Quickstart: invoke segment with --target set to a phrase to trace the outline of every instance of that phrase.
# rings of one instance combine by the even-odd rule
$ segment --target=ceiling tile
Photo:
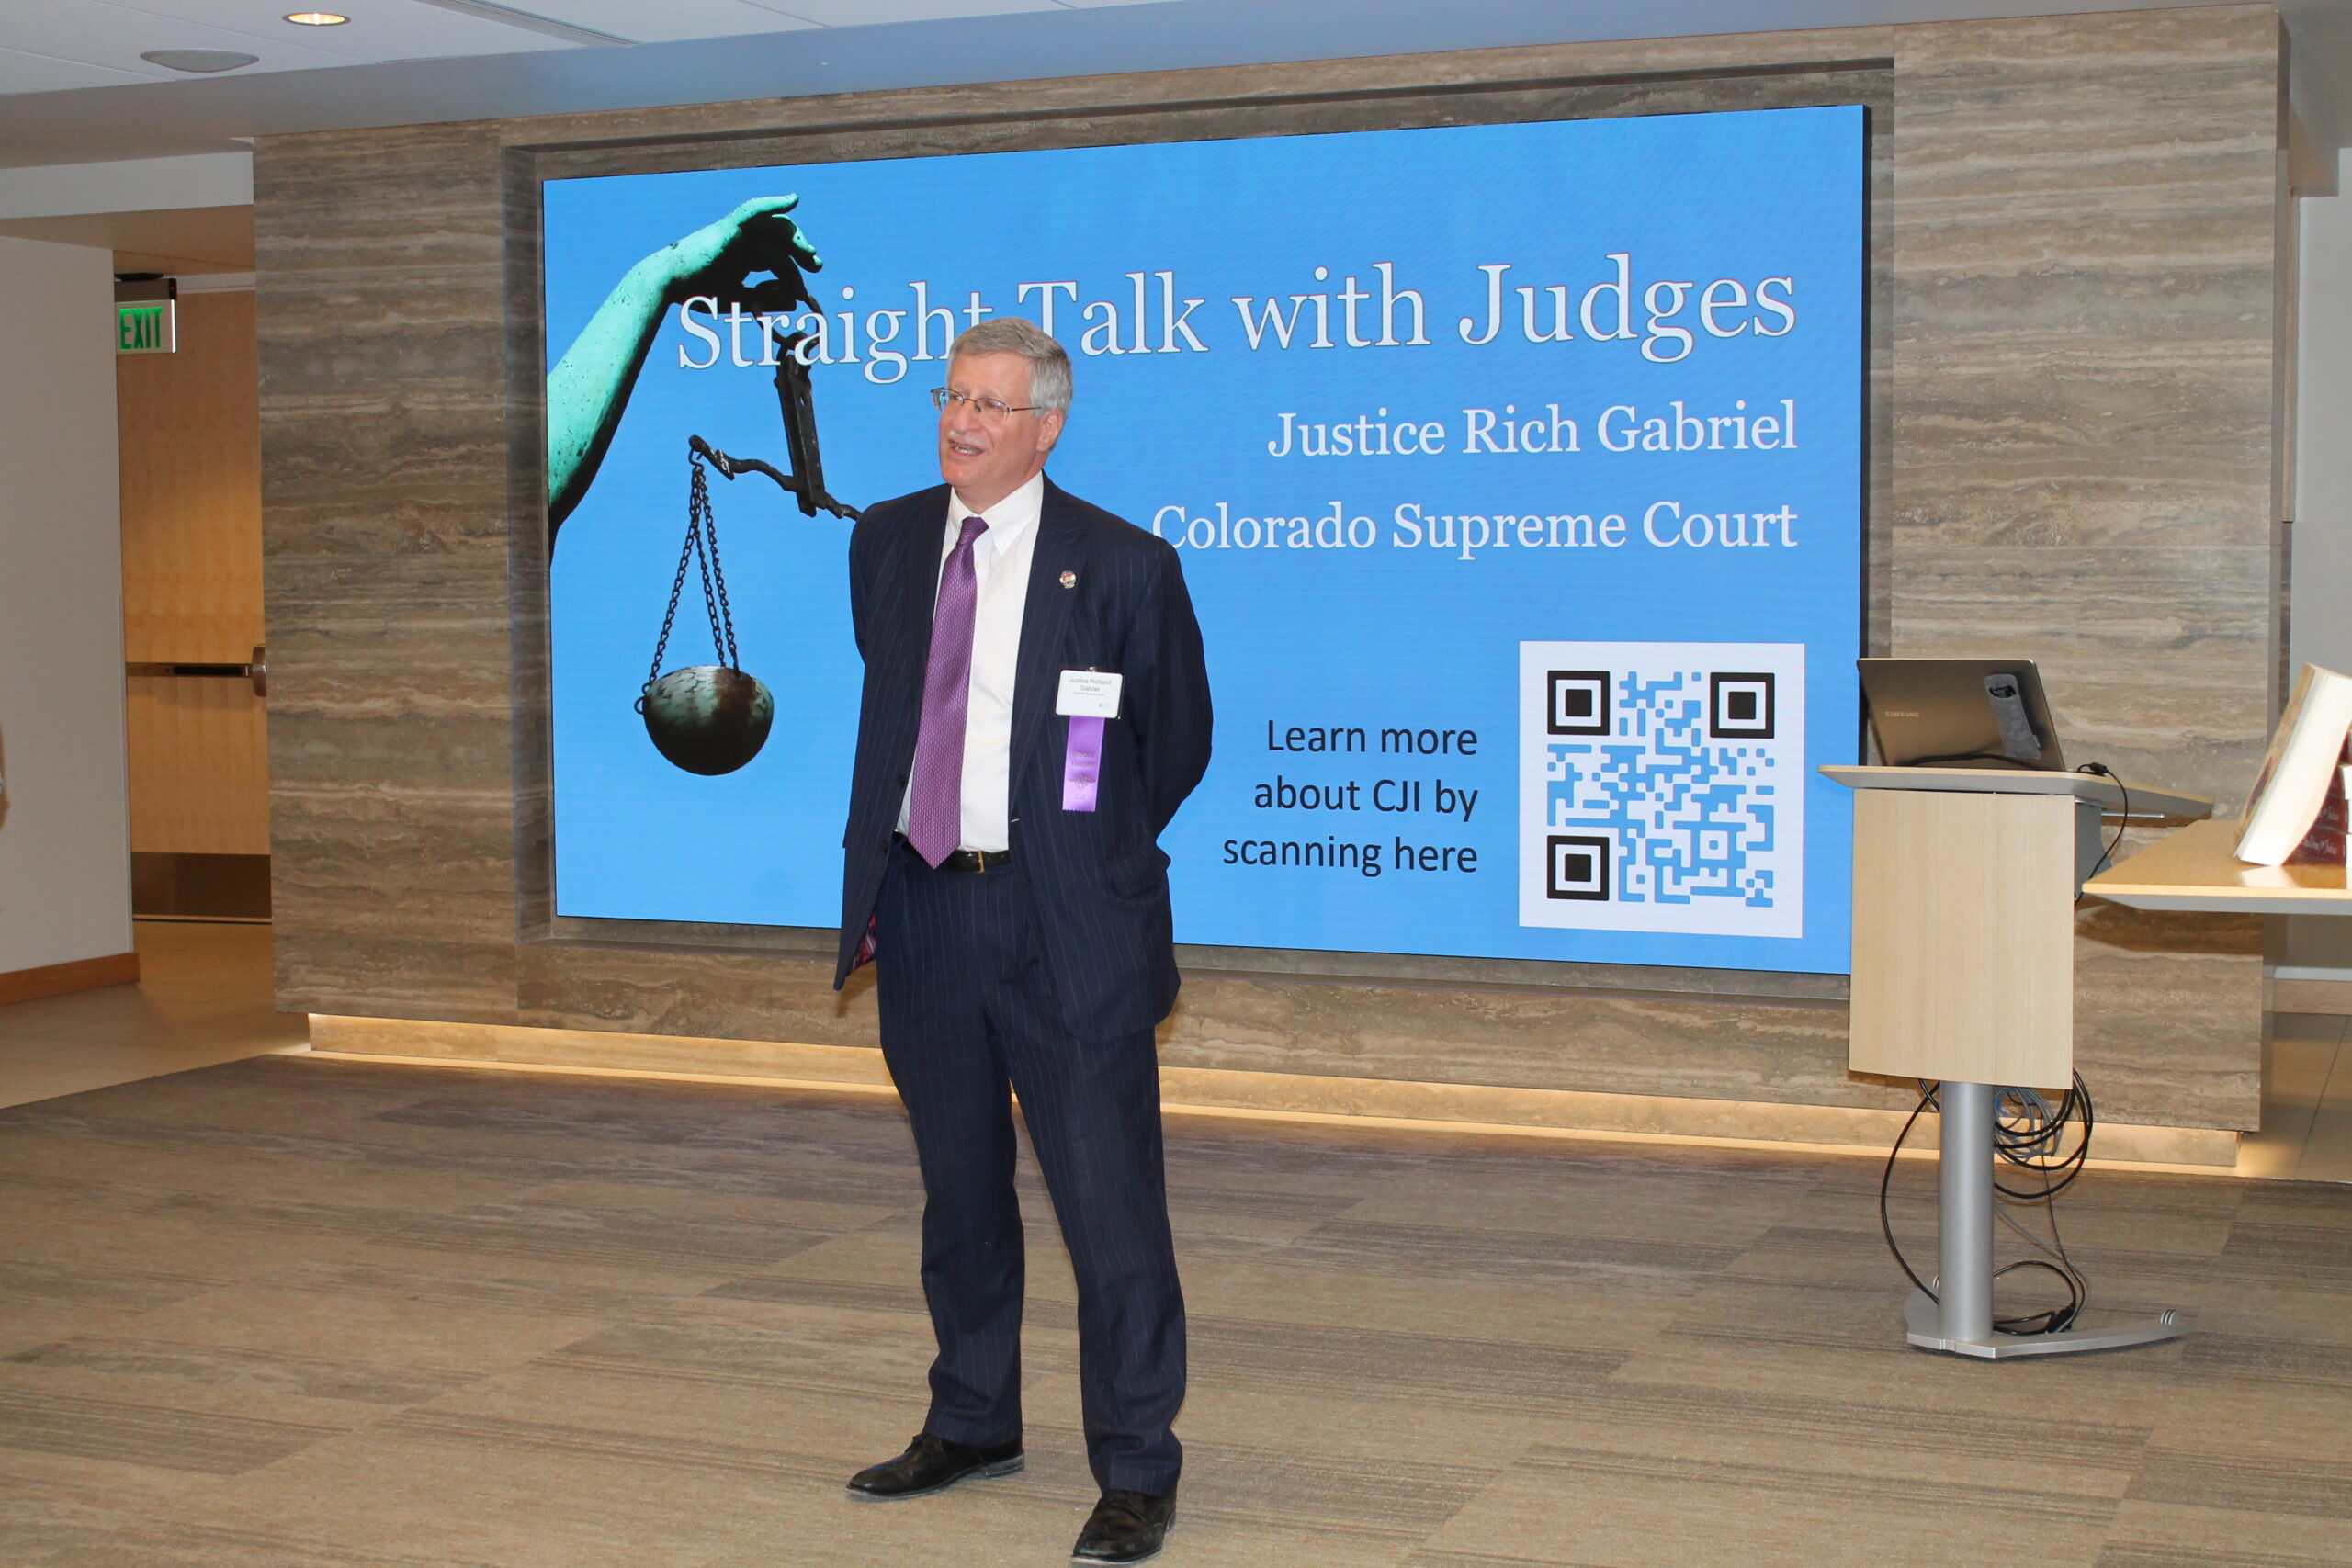
[[[842,27],[989,16],[1018,12],[1059,10],[1068,8],[1053,0],[768,0],[767,8],[827,27]]]
[[[165,16],[96,0],[42,0],[38,4],[0,6],[0,48],[113,69],[141,80],[178,80],[186,77],[139,60],[142,51],[164,49],[207,49],[254,53],[278,68],[351,63],[350,57],[318,50],[289,39],[280,47],[266,51],[244,33],[187,17]],[[54,86],[77,86],[86,83],[60,79]]]
[[[142,62],[136,73],[0,47],[0,95],[120,85],[157,79],[173,73]]]
[[[265,68],[285,69],[275,52],[295,48],[323,58],[306,59],[304,64],[331,64],[528,51],[580,47],[541,33],[406,0],[336,0],[318,6],[347,14],[349,22],[330,28],[301,27],[283,20],[291,6],[286,0],[102,0],[105,8],[145,14],[153,17],[209,24],[224,37],[241,38],[247,51],[262,54]],[[94,0],[63,0],[63,4],[85,5]],[[537,9],[526,3],[517,9]]]
[[[551,18],[642,42],[729,37],[804,29],[815,24],[739,0],[664,0],[659,5],[649,5],[640,0],[521,0],[521,7]]]

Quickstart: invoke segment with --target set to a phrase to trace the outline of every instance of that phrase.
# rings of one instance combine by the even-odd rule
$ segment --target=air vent
[[[257,63],[258,57],[250,53],[208,50],[167,50],[143,51],[139,57],[145,62],[175,71],[192,73],[211,73],[233,70]]]

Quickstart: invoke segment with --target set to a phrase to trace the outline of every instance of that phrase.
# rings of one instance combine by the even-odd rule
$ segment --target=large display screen
[[[1216,710],[1215,761],[1165,837],[1180,942],[1832,973],[1849,966],[1849,810],[1817,766],[1855,760],[1863,529],[1864,110],[1847,106],[896,159],[553,181],[543,187],[554,537],[551,583],[556,906],[567,917],[831,926],[861,674],[845,598],[848,523],[753,472],[701,471],[718,570],[693,515],[690,442],[805,475],[854,508],[938,483],[933,403],[954,333],[995,313],[1029,317],[1070,350],[1077,392],[1049,477],[1174,545],[1203,625]],[[697,667],[663,685],[657,716],[699,729],[665,756],[638,708],[650,675]],[[772,200],[788,195],[806,250],[779,259]]]

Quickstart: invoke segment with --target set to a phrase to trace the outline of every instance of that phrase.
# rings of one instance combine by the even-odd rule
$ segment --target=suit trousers
[[[937,1341],[926,1430],[949,1440],[987,1447],[1018,1439],[1022,1424],[1019,1339],[1024,1289],[1023,1232],[1014,1188],[1016,1142],[1009,1094],[1017,1098],[1071,1260],[1077,1285],[1082,1416],[1091,1467],[1099,1485],[1160,1495],[1174,1490],[1182,1451],[1171,1429],[1186,1384],[1184,1315],[1167,1213],[1155,1039],[1150,1030],[1106,1041],[1080,1041],[1063,1025],[1026,885],[1011,864],[978,874],[935,871],[904,849],[893,852],[877,907],[876,963],[882,1049],[910,1121],[925,1191],[921,1275]]]

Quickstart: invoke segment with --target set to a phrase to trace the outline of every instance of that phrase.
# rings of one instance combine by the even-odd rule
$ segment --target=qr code
[[[1520,922],[1522,926],[1796,938],[1803,935],[1804,756],[1804,649],[1802,644],[1531,642],[1520,644]]]

